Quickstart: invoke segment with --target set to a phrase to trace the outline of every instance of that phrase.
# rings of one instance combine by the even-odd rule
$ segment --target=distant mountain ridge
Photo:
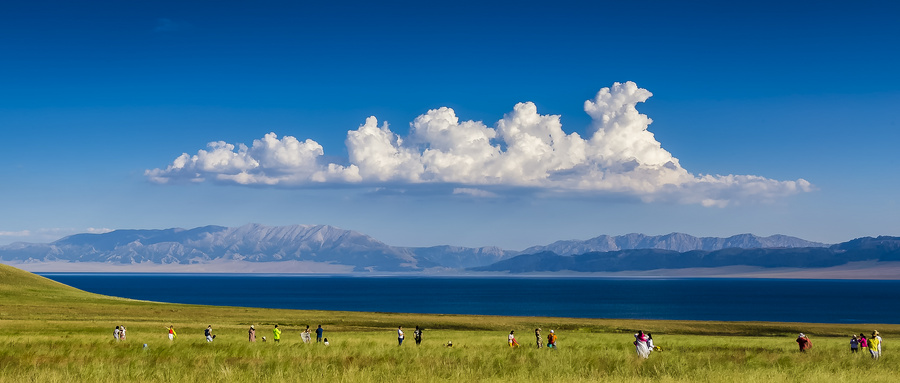
[[[598,251],[611,248],[628,250],[639,248],[678,251],[717,249],[732,247],[820,247],[825,245],[787,236],[761,237],[745,234],[724,238],[699,238],[679,233],[657,236],[630,234],[622,236],[600,236],[584,241],[558,241],[546,246],[537,246],[521,251],[510,251],[491,246],[474,248],[453,246],[411,247],[390,246],[362,233],[326,225],[309,225],[271,226],[249,224],[239,227],[206,226],[191,229],[119,230],[101,234],[75,234],[47,244],[16,243],[0,247],[0,260],[10,262],[88,262],[123,265],[138,264],[186,265],[225,261],[260,262],[297,261],[346,266],[357,272],[403,272],[446,269],[462,269],[484,267],[522,254],[549,252],[564,256]]]
[[[591,252],[573,255],[562,255],[547,251],[539,253],[521,255],[486,266],[471,268],[472,271],[484,271],[518,273],[571,271],[578,272],[606,272],[641,271],[663,269],[710,268],[732,266],[748,266],[768,268],[823,268],[844,265],[851,262],[873,261],[880,262],[900,262],[900,237],[881,236],[876,238],[865,237],[827,247],[773,248],[728,248],[710,251],[704,250],[693,250],[682,252],[660,249],[634,249],[604,252]]]
[[[559,255],[569,255],[582,254],[590,252],[604,252],[637,249],[657,249],[681,252],[696,250],[703,250],[710,251],[731,248],[782,248],[825,247],[829,245],[783,235],[774,235],[767,237],[762,237],[750,234],[741,234],[725,238],[709,237],[696,237],[681,233],[672,233],[665,235],[650,236],[642,234],[633,233],[619,236],[603,235],[583,241],[579,240],[572,240],[558,241],[546,246],[534,246],[521,251],[520,254],[531,254],[549,251]]]
[[[327,225],[297,225],[273,227],[256,224],[250,224],[235,228],[208,226],[191,229],[137,230],[118,230],[102,234],[75,234],[47,244],[17,243],[0,247],[0,260],[13,261],[59,261],[131,264],[147,263],[164,264],[192,264],[224,259],[237,261],[266,262],[294,260],[353,266],[354,271],[414,271],[436,267],[462,268],[489,264],[508,257],[506,252],[496,247],[468,248],[446,246],[415,248],[392,247],[364,234]]]

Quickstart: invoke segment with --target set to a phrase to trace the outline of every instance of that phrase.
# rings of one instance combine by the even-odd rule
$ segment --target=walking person
[[[417,346],[421,344],[422,338],[423,329],[422,329],[418,326],[416,326],[416,328],[414,332],[414,338]]]
[[[273,339],[275,343],[280,342],[280,340],[282,332],[278,327],[277,323],[274,327],[273,332]]]
[[[215,337],[212,333],[211,325],[208,325],[207,329],[205,329],[205,334],[206,340],[208,343],[213,341]]]
[[[175,333],[174,327],[175,326],[171,325],[170,326],[168,329],[168,338],[171,342],[172,341],[177,337],[176,331]]]
[[[316,329],[317,339],[317,343],[322,342],[323,336],[324,331],[321,325],[318,325],[318,328]]]
[[[552,349],[556,349],[557,347],[557,336],[554,331],[555,330],[550,330],[550,334],[549,332],[548,337],[547,347]]]
[[[510,347],[519,347],[519,345],[515,338],[514,334],[514,330],[512,331],[511,331],[508,337],[508,343]]]
[[[858,337],[854,334],[853,334],[850,341],[850,349],[851,353],[855,353],[858,352],[859,342]]]
[[[866,350],[868,349],[868,339],[863,335],[865,334],[861,333],[858,340],[859,341],[859,345],[861,349]]]
[[[883,339],[880,335],[880,334],[876,329],[873,333],[878,342],[878,348],[879,358],[882,354]]]
[[[543,347],[542,337],[541,334],[541,330],[540,328],[536,328],[535,330],[536,344],[537,348],[539,349]]]
[[[649,352],[653,353],[652,352],[654,349],[654,345],[652,335],[653,334],[647,333],[648,341],[647,339],[648,351]]]
[[[647,336],[643,331],[639,331],[639,333],[635,334],[635,338],[634,345],[635,345],[637,354],[642,358],[645,359],[649,358],[650,351],[647,342],[649,338]]]
[[[254,325],[251,325],[248,331],[248,336],[249,342],[255,342],[256,338],[255,333],[255,329]]]
[[[812,347],[811,340],[804,334],[802,333],[801,332],[796,340],[797,344],[798,342],[799,349],[802,353],[806,351]]]
[[[124,341],[126,338],[126,330],[125,326],[121,326],[120,332],[119,335],[119,340]]]
[[[311,333],[309,325],[307,325],[306,328],[301,335],[301,337],[304,343],[308,343],[307,344],[311,342]]]
[[[120,339],[120,326],[116,326],[116,327],[114,331],[114,340],[119,341]]]
[[[402,343],[404,339],[404,334],[401,326],[398,326],[397,335],[398,333],[398,346],[402,346]]]
[[[878,335],[877,337],[877,332],[873,332],[872,337],[868,339],[868,344],[870,353],[873,359],[878,360],[880,356],[880,341]]]

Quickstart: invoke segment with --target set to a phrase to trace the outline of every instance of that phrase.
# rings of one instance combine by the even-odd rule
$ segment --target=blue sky
[[[818,2],[525,2],[509,3],[335,2],[323,5],[294,2],[34,2],[0,3],[0,212],[0,245],[16,241],[47,242],[72,233],[127,228],[312,224],[329,224],[366,233],[392,245],[497,245],[509,249],[604,234],[683,232],[701,236],[786,234],[831,243],[869,235],[900,235],[898,127],[900,31],[897,6],[883,2],[840,3]],[[231,158],[219,168],[199,153],[218,141],[232,145],[215,153]],[[585,112],[585,99],[602,104],[592,116]],[[181,168],[169,169],[184,152],[189,163]],[[546,146],[528,143],[553,136]],[[653,119],[648,128],[637,113]]]

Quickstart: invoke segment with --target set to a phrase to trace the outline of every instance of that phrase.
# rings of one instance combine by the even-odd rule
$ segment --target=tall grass
[[[900,376],[900,359],[891,352],[891,334],[900,334],[900,326],[743,322],[708,322],[406,314],[282,310],[166,304],[92,295],[0,264],[0,382],[253,382],[302,381],[335,382],[530,381],[739,382],[895,382]],[[886,336],[885,355],[875,362],[865,353],[849,354],[848,334],[871,331],[876,328]],[[639,329],[649,330],[664,351],[653,353],[648,360],[639,359],[633,349],[632,334]],[[554,329],[560,336],[558,350],[533,348],[533,328]],[[322,323],[331,346],[300,342],[301,329]],[[423,344],[417,347],[411,338],[397,347],[396,326],[411,328],[419,324],[426,329]],[[247,342],[246,329],[255,324],[258,338],[271,337],[274,324],[283,330],[283,342]],[[801,331],[811,335],[814,346],[810,352],[799,353],[794,338]],[[128,326],[127,340],[116,342],[111,335],[116,325]],[[522,347],[510,349],[505,341],[509,330],[516,330]],[[218,339],[207,344],[202,332],[210,323]],[[171,343],[166,337],[166,327],[174,325],[180,336]],[[455,347],[443,347],[450,340]]]
[[[427,330],[421,347],[409,341],[398,347],[392,329],[373,331],[330,331],[326,333],[331,345],[301,343],[298,328],[286,329],[283,342],[246,342],[244,328],[238,326],[214,327],[219,337],[212,343],[205,342],[200,325],[193,332],[182,329],[174,342],[167,341],[163,327],[144,325],[130,326],[127,341],[113,342],[110,327],[99,328],[94,322],[69,321],[41,324],[16,321],[4,325],[0,338],[0,382],[40,381],[45,382],[91,381],[96,382],[144,381],[151,382],[192,381],[196,382],[317,381],[357,382],[386,381],[424,382],[452,380],[479,381],[600,381],[624,379],[641,382],[771,382],[896,381],[899,372],[898,359],[887,349],[882,360],[874,361],[865,354],[850,354],[844,338],[814,338],[814,349],[807,353],[798,352],[792,337],[764,337],[655,334],[654,339],[665,351],[656,352],[647,360],[639,359],[634,352],[630,334],[585,332],[560,332],[559,350],[533,348],[531,337],[520,336],[522,347],[511,349],[506,344],[506,331]],[[267,328],[258,328],[258,334],[266,334]],[[449,341],[453,341],[453,348],[443,346]]]

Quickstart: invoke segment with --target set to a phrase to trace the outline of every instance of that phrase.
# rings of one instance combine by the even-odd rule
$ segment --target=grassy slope
[[[544,380],[589,381],[616,379],[644,381],[889,381],[900,372],[899,360],[887,348],[885,357],[876,364],[863,355],[846,355],[846,334],[870,331],[875,325],[834,325],[824,324],[621,320],[303,311],[185,305],[135,301],[87,293],[5,265],[0,265],[0,382],[33,381],[241,381],[302,381],[306,380],[379,381],[431,381],[457,379],[485,381]],[[523,347],[532,343],[534,327],[557,330],[563,346],[557,353],[525,347],[511,351],[505,345],[506,333],[515,328]],[[639,328],[650,330],[665,351],[644,362],[634,357],[629,335]],[[334,346],[328,347],[301,344],[298,332],[307,324],[322,324]],[[282,344],[245,342],[246,328],[255,323],[259,337],[269,336],[275,323],[285,330]],[[812,334],[815,346],[813,352],[804,355],[794,351],[793,335],[800,330]],[[427,328],[425,344],[415,348],[410,331],[416,324]],[[111,333],[116,324],[129,327],[127,341],[113,343]],[[410,335],[406,345],[396,348],[395,326],[402,324]],[[206,344],[201,333],[211,323],[218,337],[214,344]],[[164,328],[171,324],[180,332],[175,343],[166,341]],[[884,335],[900,333],[900,326],[877,325]],[[451,350],[440,345],[451,339],[457,345]]]

